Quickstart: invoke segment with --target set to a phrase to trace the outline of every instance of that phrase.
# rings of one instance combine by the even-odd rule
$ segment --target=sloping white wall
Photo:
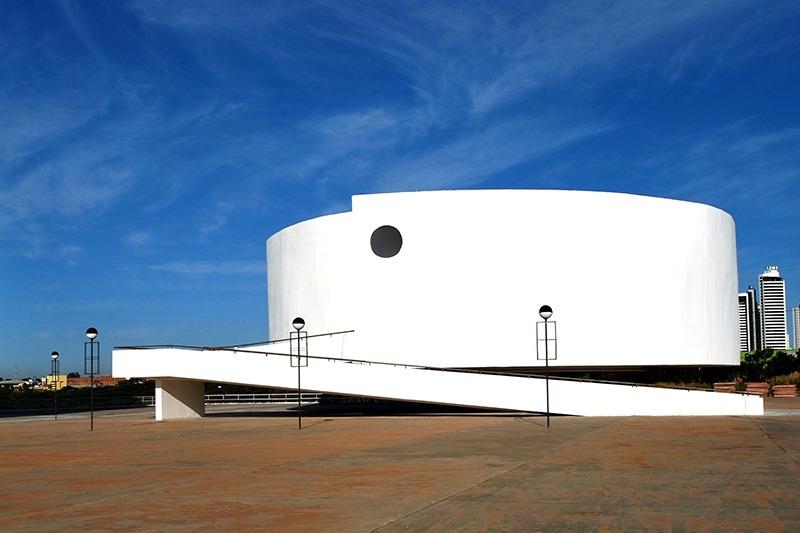
[[[333,359],[310,359],[308,367],[301,368],[301,383],[304,390],[446,404],[541,412],[545,411],[545,379],[433,370],[404,366],[346,362]],[[554,413],[590,416],[668,415],[763,415],[763,400],[757,396],[587,382],[550,380],[550,410]],[[113,354],[113,376],[120,377],[169,378],[168,384],[177,378],[202,381],[211,381],[293,389],[297,386],[297,368],[291,368],[288,357],[223,350],[201,351],[178,349],[114,349]],[[329,355],[341,349],[341,337],[325,337],[309,340],[310,355]],[[288,344],[281,343],[247,349],[287,353]]]

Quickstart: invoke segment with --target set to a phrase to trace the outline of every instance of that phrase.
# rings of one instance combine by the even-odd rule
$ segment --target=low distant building
[[[94,386],[113,386],[118,384],[123,379],[119,378],[115,378],[110,375],[96,375],[94,378]],[[66,385],[72,387],[79,388],[91,386],[91,378],[87,376],[81,377],[70,377],[66,378]]]
[[[59,390],[63,388],[68,385],[68,379],[66,375],[48,375],[43,378],[45,388],[52,389],[55,387],[56,390]]]

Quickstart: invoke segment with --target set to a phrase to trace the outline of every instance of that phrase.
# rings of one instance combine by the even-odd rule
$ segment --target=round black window
[[[380,257],[387,258],[395,256],[400,250],[403,242],[401,233],[394,226],[385,225],[374,230],[371,237],[370,244],[373,252]]]

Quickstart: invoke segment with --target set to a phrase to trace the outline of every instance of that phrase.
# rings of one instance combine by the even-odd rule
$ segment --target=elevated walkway
[[[315,336],[309,343],[310,354],[300,372],[302,390],[366,397],[529,412],[545,412],[545,377],[415,366],[360,360],[328,355],[343,352],[340,335]],[[237,347],[211,348],[169,346],[155,347],[118,347],[113,350],[112,372],[114,377],[156,378],[156,418],[160,420],[204,416],[204,381],[290,389],[297,389],[298,370],[292,364],[288,340],[275,343]],[[550,413],[585,416],[763,415],[763,398],[754,395],[687,389],[676,389],[608,382],[559,378],[550,378]]]

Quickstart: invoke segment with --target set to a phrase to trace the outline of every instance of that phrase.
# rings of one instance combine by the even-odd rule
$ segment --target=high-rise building
[[[760,348],[760,328],[755,290],[751,285],[746,291],[738,294],[739,326],[740,351],[753,351]]]
[[[767,348],[787,348],[788,340],[787,329],[786,310],[785,282],[781,277],[777,266],[769,266],[759,277],[761,304],[761,329],[762,347]]]
[[[739,343],[740,351],[749,351],[748,318],[747,314],[748,306],[748,295],[745,291],[738,293],[738,317]]]
[[[792,308],[793,320],[794,346],[795,349],[800,349],[800,305]]]

